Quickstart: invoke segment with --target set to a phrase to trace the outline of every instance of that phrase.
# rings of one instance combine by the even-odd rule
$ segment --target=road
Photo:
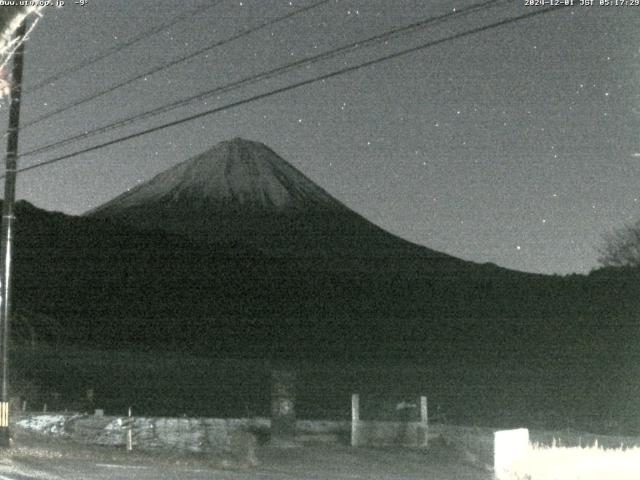
[[[319,445],[286,449],[263,447],[258,450],[259,465],[255,467],[234,466],[202,457],[137,453],[130,456],[120,451],[93,449],[76,451],[74,447],[65,446],[62,453],[53,447],[23,449],[0,459],[0,480],[154,480],[158,479],[169,480],[326,480],[490,480],[494,478],[491,473],[440,452],[394,449],[354,449],[347,446],[331,445]]]
[[[36,465],[32,462],[20,462],[8,468],[0,467],[0,480],[123,480],[127,479],[146,480],[164,479],[169,480],[218,480],[275,479],[294,478],[283,474],[255,471],[240,471],[172,467],[148,465],[134,465],[101,463],[73,460],[55,461],[46,461],[46,464]]]

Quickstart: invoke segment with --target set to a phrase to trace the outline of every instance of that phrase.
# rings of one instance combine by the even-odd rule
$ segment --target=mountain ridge
[[[353,258],[273,256],[231,244],[200,243],[181,235],[160,230],[142,230],[111,220],[51,213],[21,202],[16,207],[14,294],[16,308],[55,319],[61,326],[48,340],[83,345],[138,345],[147,348],[172,348],[224,356],[259,357],[297,357],[344,354],[363,355],[444,358],[449,355],[485,356],[519,354],[540,357],[551,345],[572,351],[583,347],[593,351],[593,340],[619,342],[633,334],[633,319],[640,300],[638,272],[621,275],[611,270],[598,275],[561,277],[521,273],[486,265],[435,260],[428,256],[395,257],[384,254]]]

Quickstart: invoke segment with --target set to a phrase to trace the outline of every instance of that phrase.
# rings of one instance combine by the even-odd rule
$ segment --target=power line
[[[288,64],[223,85],[171,103],[115,122],[74,136],[69,138],[33,149],[22,154],[21,157],[42,153],[46,151],[119,128],[129,124],[155,116],[212,96],[217,94],[224,93],[267,79],[271,78],[304,65],[311,65],[330,58],[344,52],[369,46],[398,36],[407,34],[424,27],[438,22],[447,20],[453,16],[460,16],[487,8],[504,0],[490,0],[459,10],[455,10],[439,16],[432,17],[361,40],[315,55],[298,60]]]
[[[185,20],[217,6],[223,0],[216,0],[213,4],[207,5],[188,12],[179,16],[168,22],[163,23],[130,39],[100,53],[76,65],[58,72],[25,89],[24,93],[30,93],[39,90],[56,81],[104,59],[148,38],[169,28]]]
[[[464,37],[475,34],[551,12],[560,10],[564,6],[559,6],[534,11],[487,25],[462,32],[438,40],[432,41],[350,67],[345,68],[263,93],[203,112],[157,126],[103,143],[19,169],[18,172],[24,172],[52,164],[109,146],[136,138],[168,128],[200,118],[211,115],[252,102],[263,99],[321,81],[349,73],[390,60],[404,56],[435,46]]]
[[[331,0],[321,0],[313,4],[296,10],[287,14],[262,23],[256,26],[242,31],[223,40],[217,41],[207,46],[197,50],[187,55],[153,68],[98,92],[85,97],[77,101],[41,116],[34,120],[23,125],[21,128],[25,129],[63,112],[110,93],[130,84],[140,79],[145,78],[161,71],[189,60],[205,52],[226,44],[262,29],[321,6],[329,2]]]

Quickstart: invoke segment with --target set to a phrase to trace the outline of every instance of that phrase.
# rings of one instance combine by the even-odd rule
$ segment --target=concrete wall
[[[355,446],[390,446],[427,447],[428,431],[427,426],[422,422],[402,422],[380,421],[365,421],[359,420],[353,432],[354,439],[351,443]]]
[[[481,427],[473,427],[433,424],[429,426],[429,433],[428,438],[431,445],[438,443],[444,447],[455,452],[462,462],[487,470],[492,470],[494,461],[494,433],[497,429]]]

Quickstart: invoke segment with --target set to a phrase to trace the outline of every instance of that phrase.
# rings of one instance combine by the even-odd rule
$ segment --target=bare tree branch
[[[640,220],[632,224],[627,224],[603,236],[603,244],[596,248],[599,255],[598,262],[605,267],[640,267]]]

